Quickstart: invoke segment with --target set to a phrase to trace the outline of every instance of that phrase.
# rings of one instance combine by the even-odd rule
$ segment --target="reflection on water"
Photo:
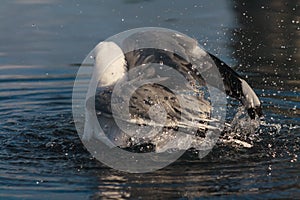
[[[234,5],[234,9],[240,27],[233,30],[234,41],[233,46],[235,50],[234,54],[240,63],[237,69],[249,75],[251,84],[256,88],[259,89],[264,102],[270,106],[267,107],[278,113],[292,117],[299,116],[300,112],[299,108],[300,62],[299,63],[300,55],[299,51],[300,41],[300,30],[299,1],[296,0],[292,1],[259,1],[259,3],[252,1],[235,1]]]
[[[300,70],[299,65],[300,54],[298,49],[300,44],[300,19],[298,7],[299,0],[285,1],[263,1],[258,2],[250,1],[236,1],[234,5],[234,9],[237,15],[237,19],[239,24],[239,28],[235,29],[233,33],[235,40],[232,46],[236,49],[234,55],[239,61],[240,65],[238,70],[254,73],[253,78],[253,85],[258,88],[269,89],[275,88],[282,90],[299,91]]]
[[[0,42],[0,141],[0,199],[57,199],[68,198],[85,199],[89,198],[138,199],[198,198],[224,195],[228,198],[296,198],[300,196],[299,181],[300,132],[299,103],[299,64],[300,31],[299,0],[285,1],[280,0],[268,1],[236,1],[232,4],[225,0],[188,1],[170,0],[163,1],[153,0],[149,1],[129,0],[115,2],[106,0],[98,1],[77,1],[3,0],[0,9]],[[175,163],[161,170],[145,174],[129,174],[110,169],[97,161],[85,150],[76,133],[71,111],[71,98],[73,82],[78,68],[70,65],[81,61],[95,44],[113,34],[127,29],[143,26],[161,26],[177,30],[198,39],[200,43],[212,52],[216,53],[228,63],[232,63],[232,52],[238,64],[235,68],[244,75],[262,98],[265,116],[265,121],[258,132],[258,139],[253,148],[237,148],[220,142],[205,159],[199,160],[193,151],[187,153]]]
[[[271,161],[271,158],[267,157],[260,152],[255,150],[246,152],[243,150],[238,151],[228,148],[226,149],[227,153],[222,152],[224,147],[215,149],[215,151],[221,151],[220,155],[212,154],[200,161],[187,154],[183,156],[180,160],[166,168],[155,172],[141,175],[121,173],[110,169],[107,173],[97,174],[99,178],[98,183],[98,192],[94,194],[94,198],[104,197],[114,199],[141,199],[169,199],[202,197],[226,195],[229,198],[235,198],[244,197],[253,198],[255,197],[266,198],[271,196],[275,198],[277,197],[292,198],[297,192],[298,183],[292,175],[297,173],[296,165],[291,165],[290,163],[277,160]],[[284,171],[286,183],[282,184],[280,177],[282,166]],[[236,156],[230,155],[234,153],[238,154]],[[259,149],[264,151],[267,149]]]

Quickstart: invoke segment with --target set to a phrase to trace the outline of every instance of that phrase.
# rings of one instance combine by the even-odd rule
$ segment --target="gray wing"
[[[182,57],[186,62],[190,62],[190,58],[189,54],[198,46],[198,42],[191,38],[178,32],[170,32],[169,30],[159,29],[160,30],[155,30],[142,32],[138,32],[131,35],[119,44],[124,53],[125,54],[133,51],[139,49],[151,49],[162,50],[170,52],[173,52],[180,57]],[[203,54],[206,54],[206,51],[202,51]]]
[[[253,119],[257,116],[260,117],[262,116],[261,104],[256,94],[246,81],[231,68],[226,64],[215,56],[198,47],[197,41],[179,33],[166,32],[158,30],[159,31],[141,32],[134,34],[129,37],[121,44],[124,51],[128,69],[144,64],[151,63],[159,63],[163,62],[163,64],[174,68],[185,76],[188,81],[196,81],[198,84],[203,85],[208,84],[223,91],[228,95],[242,102],[242,103],[248,111],[249,116]]]
[[[186,129],[193,127],[199,129],[196,131],[203,131],[207,128],[209,128],[208,123],[210,115],[210,111],[211,107],[209,102],[204,99],[200,96],[194,95],[182,95],[183,99],[178,100],[178,95],[174,94],[171,90],[161,85],[157,84],[146,84],[136,90],[132,96],[130,100],[130,113],[134,114],[133,117],[141,120],[137,120],[141,123],[153,120],[157,124],[164,122],[162,125],[163,127],[175,129],[181,128]],[[159,106],[156,109],[157,104]]]
[[[210,126],[209,125],[210,111],[211,107],[209,102],[205,100],[201,94],[187,95],[179,96],[182,98],[178,100],[178,95],[174,94],[172,91],[160,84],[145,84],[134,91],[129,101],[129,109],[130,117],[122,117],[122,113],[124,113],[123,107],[118,105],[119,102],[126,101],[120,96],[116,99],[112,99],[112,91],[98,90],[95,97],[88,99],[86,103],[87,107],[95,106],[100,125],[103,118],[109,118],[112,120],[116,117],[128,123],[132,123],[140,125],[150,125],[159,126],[168,129],[180,129],[190,134],[188,131],[192,128],[199,133],[203,132],[208,128],[215,128]],[[124,93],[130,93],[130,88],[122,88]],[[114,116],[112,116],[112,106],[114,109]]]

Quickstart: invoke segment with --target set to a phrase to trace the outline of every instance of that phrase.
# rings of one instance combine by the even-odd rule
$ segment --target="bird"
[[[88,91],[86,98],[84,133],[82,139],[87,141],[95,138],[103,141],[112,147],[129,148],[137,147],[143,150],[148,149],[159,152],[164,151],[169,147],[178,145],[178,137],[181,141],[181,145],[185,148],[185,143],[192,144],[188,140],[205,137],[207,130],[213,128],[212,122],[217,120],[212,118],[212,103],[206,97],[204,86],[209,86],[217,89],[222,93],[241,102],[251,119],[257,119],[263,115],[260,100],[246,80],[225,63],[214,55],[200,47],[196,40],[178,32],[172,32],[161,30],[150,30],[137,32],[121,40],[110,40],[99,43],[94,50],[94,69],[90,85],[94,83],[93,88]],[[175,135],[178,130],[187,135]],[[94,124],[100,124],[101,129]]]

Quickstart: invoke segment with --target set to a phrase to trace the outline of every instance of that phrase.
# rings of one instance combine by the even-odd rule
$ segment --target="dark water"
[[[87,1],[73,0],[67,1],[45,0],[5,0],[1,2],[0,13],[0,152],[0,199],[89,199],[105,198],[116,199],[178,199],[212,197],[235,198],[300,198],[300,167],[299,163],[300,145],[300,88],[300,51],[300,29],[299,0],[283,1],[278,0],[268,1],[208,1],[151,0]],[[145,174],[130,174],[110,169],[91,157],[81,143],[75,129],[72,117],[71,106],[72,87],[79,64],[97,43],[116,33],[132,28],[145,26],[159,26],[177,30],[197,39],[208,50],[215,54],[232,66],[248,80],[262,100],[265,117],[264,125],[258,130],[259,138],[252,148],[238,148],[223,144],[218,144],[208,156],[200,160],[192,153],[186,153],[176,162],[161,170]]]

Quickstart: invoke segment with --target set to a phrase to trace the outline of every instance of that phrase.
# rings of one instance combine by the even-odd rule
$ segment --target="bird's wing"
[[[191,93],[191,91],[180,91],[179,93],[175,94],[170,90],[162,85],[158,84],[145,84],[134,91],[130,97],[129,102],[121,96],[114,96],[112,99],[112,92],[102,90],[97,92],[95,97],[92,97],[87,100],[87,106],[95,105],[96,114],[103,116],[142,126],[150,126],[161,127],[169,129],[180,129],[188,131],[192,129],[199,133],[209,128],[215,128],[209,125],[210,120],[211,122],[210,115],[211,107],[209,102],[203,98],[202,94]],[[133,91],[125,91],[130,90],[130,88],[122,88],[122,93],[130,93]],[[128,109],[128,113],[123,109]],[[93,105],[92,101],[96,101]]]
[[[166,31],[159,30],[153,31],[139,32],[130,36],[121,44],[128,64],[128,69],[147,63],[158,63],[162,61],[166,65],[170,66],[177,70],[185,76],[187,80],[195,80],[202,85],[207,84],[217,88],[232,97],[242,102],[242,103],[248,111],[249,116],[253,119],[257,116],[262,117],[261,103],[254,91],[247,82],[230,67],[225,63],[212,54],[207,52],[200,48],[197,41],[180,33],[174,33]]]

